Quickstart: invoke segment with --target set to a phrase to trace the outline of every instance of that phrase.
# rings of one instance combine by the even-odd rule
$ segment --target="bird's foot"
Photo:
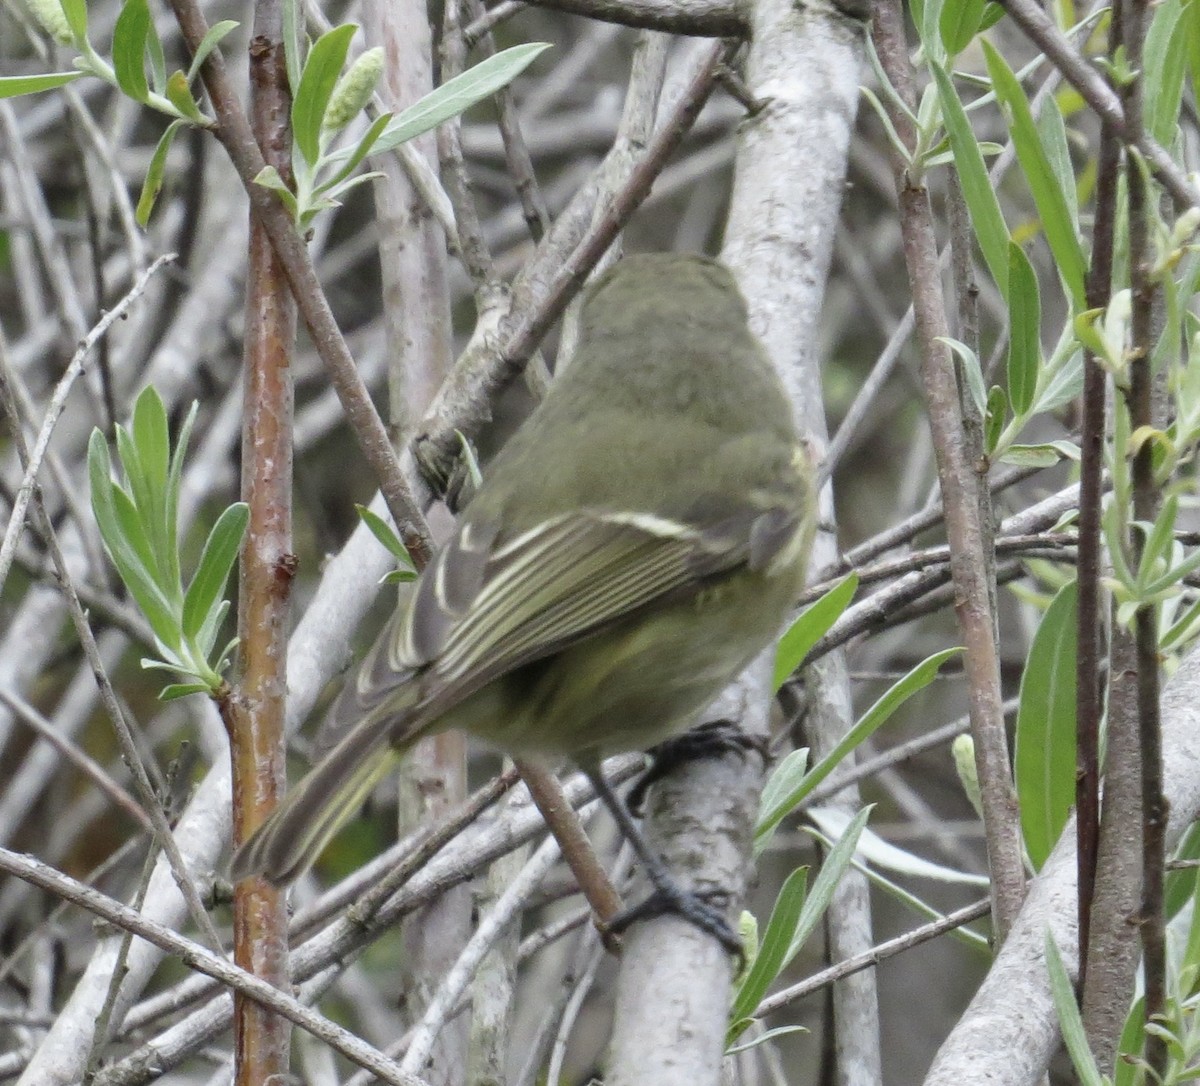
[[[635,781],[626,798],[627,807],[635,817],[641,817],[649,787],[679,766],[693,760],[720,757],[730,753],[747,754],[753,751],[761,756],[765,764],[769,759],[768,741],[763,737],[747,735],[736,723],[728,720],[718,720],[703,724],[658,745],[649,752],[652,759],[650,766]]]

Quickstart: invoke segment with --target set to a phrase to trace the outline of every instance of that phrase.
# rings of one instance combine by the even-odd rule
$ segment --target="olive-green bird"
[[[627,257],[597,279],[585,298],[578,351],[533,414],[491,463],[456,528],[343,692],[330,721],[341,738],[233,858],[234,879],[260,873],[278,885],[300,876],[408,746],[431,732],[460,727],[515,755],[566,756],[593,772],[605,754],[648,748],[685,730],[728,683],[775,638],[802,585],[814,517],[814,477],[781,383],[748,323],[745,304],[729,270],[708,257],[665,254]]]

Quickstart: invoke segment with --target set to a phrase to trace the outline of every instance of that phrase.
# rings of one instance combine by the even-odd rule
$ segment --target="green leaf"
[[[186,76],[182,70],[177,70],[168,78],[165,89],[167,98],[182,116],[196,125],[206,126],[209,122],[195,101]]]
[[[1172,494],[1165,499],[1151,528],[1145,539],[1140,559],[1138,574],[1138,581],[1144,585],[1151,583],[1160,575],[1160,564],[1169,560],[1170,552],[1174,538],[1175,523],[1178,512],[1178,495]]]
[[[301,30],[303,19],[297,21],[296,12],[296,0],[282,0],[282,36],[284,44],[285,59],[288,75],[288,84],[293,96],[301,81],[301,61],[303,56]]]
[[[178,624],[169,605],[138,552],[135,543],[126,537],[116,503],[120,494],[125,506],[125,519],[128,519],[128,497],[111,481],[111,464],[104,436],[99,430],[93,430],[88,447],[88,467],[92,506],[105,549],[160,641],[171,649],[178,645]]]
[[[831,752],[806,775],[797,786],[768,806],[765,802],[761,805],[755,832],[755,848],[760,848],[777,825],[826,779],[850,751],[854,749],[878,730],[907,699],[930,683],[944,663],[961,652],[960,648],[951,648],[934,654],[914,667],[883,694],[847,733]],[[769,779],[763,793],[764,797],[775,794]],[[781,771],[788,764],[786,760],[771,776]]]
[[[1200,868],[1168,870],[1165,877],[1164,898],[1164,912],[1168,918],[1175,917],[1200,886]],[[1200,860],[1200,823],[1194,823],[1189,826],[1171,858],[1178,860]],[[1192,923],[1193,929],[1200,933],[1200,910],[1193,914]]]
[[[810,1032],[807,1027],[792,1025],[763,1030],[745,1043],[727,1047],[724,1055],[729,1056],[748,1051],[763,1044],[768,1044],[781,1037],[793,1034]],[[736,1034],[740,1034],[753,1023],[753,1019],[747,1019],[730,1026],[731,1034],[736,1029]]]
[[[218,635],[232,604],[228,599],[223,599],[216,607],[211,609],[193,643],[196,650],[206,660],[210,658]]]
[[[160,691],[158,697],[159,701],[168,702],[197,693],[211,694],[212,688],[206,683],[184,683],[182,684],[169,684]]]
[[[978,357],[972,349],[962,342],[951,337],[937,337],[938,341],[945,343],[957,357],[967,391],[980,417],[986,414],[986,395],[982,370]]]
[[[350,157],[342,168],[328,182],[317,187],[314,192],[318,195],[328,191],[342,183],[375,147],[380,136],[393,116],[391,113],[384,113],[373,122],[356,145]]]
[[[1035,871],[1041,868],[1061,833],[1074,802],[1076,766],[1075,716],[1076,710],[1077,589],[1074,580],[1059,590],[1047,609],[1032,640],[1020,687],[1015,746],[1014,768],[1025,844]]]
[[[1045,952],[1052,996],[1058,1016],[1064,1042],[1082,1086],[1105,1086],[1105,1081],[1099,1070],[1087,1039],[1072,983],[1068,975],[1052,933],[1048,929],[1045,938]]]
[[[1153,8],[1154,17],[1145,38],[1143,53],[1144,120],[1154,140],[1169,149],[1176,138],[1187,60],[1187,28],[1180,32],[1179,25],[1184,14],[1180,0],[1164,0]]]
[[[275,167],[267,164],[254,179],[254,182],[277,193],[294,220],[298,217],[298,204],[295,196],[283,181]]]
[[[164,554],[169,540],[165,524],[166,492],[170,454],[168,425],[165,407],[153,386],[147,386],[138,397],[135,403],[132,425],[132,436],[136,446],[150,506],[142,512],[157,554]]]
[[[380,137],[375,148],[377,152],[391,150],[459,114],[508,84],[543,52],[550,47],[550,43],[528,43],[501,51],[448,81],[394,117]]]
[[[801,613],[781,637],[776,653],[773,686],[775,690],[797,669],[817,642],[826,634],[851,601],[858,587],[858,574],[851,572]]]
[[[1035,410],[1041,413],[1052,411],[1076,398],[1081,394],[1083,379],[1083,352],[1076,350],[1049,372],[1049,376],[1045,377],[1048,369],[1043,369],[1044,385],[1038,392]]]
[[[151,88],[155,93],[162,94],[165,89],[166,80],[165,59],[161,42],[153,19],[151,19],[146,40],[146,46],[149,62],[149,72],[151,84]]]
[[[962,189],[978,244],[994,280],[1005,298],[1008,294],[1008,249],[1010,237],[978,143],[962,104],[947,73],[939,65],[931,64],[941,102],[943,115]]]
[[[328,102],[344,65],[350,42],[357,28],[354,24],[344,24],[323,34],[314,44],[306,60],[292,106],[293,133],[296,144],[308,165],[315,166],[320,156],[320,134]]]
[[[198,635],[211,611],[217,606],[230,572],[237,559],[249,517],[248,505],[239,502],[228,507],[213,525],[205,544],[198,567],[185,596],[183,608],[183,633],[192,640]]]
[[[989,1],[986,5],[980,21],[979,32],[985,31],[998,23],[1004,17],[1005,11],[1002,4]]]
[[[186,75],[186,80],[189,85],[198,74],[203,63],[224,38],[233,30],[239,26],[238,22],[230,20],[223,20],[213,25],[204,36],[196,50]]]
[[[410,569],[415,570],[415,566],[409,553],[398,535],[389,523],[366,506],[356,504],[355,509],[365,525],[382,545],[395,557]]]
[[[88,24],[86,0],[61,0],[62,8],[77,44],[81,43],[86,41]]]
[[[1011,240],[1008,245],[1008,266],[1010,338],[1007,366],[1008,392],[1014,415],[1024,416],[1033,404],[1041,361],[1040,338],[1040,294],[1036,275],[1032,266],[1021,247]]]
[[[1037,120],[1038,132],[1048,160],[1057,180],[1059,189],[1066,201],[1073,229],[1078,235],[1079,229],[1077,184],[1069,150],[1064,119],[1055,96],[1049,95],[1043,102]]]
[[[46,90],[58,88],[82,77],[85,73],[78,71],[59,72],[28,76],[8,76],[0,77],[0,98],[6,98],[41,92]]]
[[[807,867],[800,867],[793,871],[785,881],[775,902],[754,963],[739,987],[732,1003],[730,1018],[734,1026],[749,1024],[749,1017],[757,1007],[771,984],[786,965],[788,954],[807,895]],[[726,1041],[727,1046],[733,1042],[741,1029],[734,1033],[732,1027]]]
[[[963,51],[971,42],[979,29],[987,0],[950,0],[943,7],[940,13],[939,24],[941,39],[949,55],[954,56]]]
[[[1114,1076],[1115,1086],[1143,1086],[1145,1079],[1142,1070],[1135,1062],[1144,1050],[1145,1038],[1145,1011],[1144,998],[1140,997],[1132,1002],[1120,1036],[1114,1068]]]
[[[987,40],[983,38],[982,45],[995,94],[1008,112],[1010,129],[1020,165],[1032,192],[1044,232],[1075,310],[1085,306],[1085,262],[1079,239],[1072,224],[1066,196],[1062,192],[1043,146],[1025,94],[1008,64]]]
[[[827,908],[838,885],[854,857],[862,834],[873,807],[869,805],[857,811],[845,830],[829,850],[807,897],[798,922],[796,926],[785,962],[790,962],[809,939]]]
[[[173,139],[185,122],[181,120],[174,120],[167,127],[157,144],[150,161],[135,212],[136,221],[144,229],[147,225],[163,183],[166,162]]]
[[[1078,461],[1081,455],[1078,447],[1067,441],[1054,441],[1038,444],[1015,444],[1006,448],[1000,458],[1003,462],[1023,467],[1049,468],[1066,459]]]
[[[150,93],[145,70],[145,53],[147,37],[150,31],[151,19],[147,0],[126,0],[115,24],[112,49],[112,61],[118,85],[124,93],[136,101],[145,103]]]
[[[178,513],[183,465],[198,411],[198,403],[194,400],[182,425],[171,458],[166,493],[164,514],[169,534],[168,552],[171,562],[171,584],[181,584],[181,573],[179,563],[178,532]]]

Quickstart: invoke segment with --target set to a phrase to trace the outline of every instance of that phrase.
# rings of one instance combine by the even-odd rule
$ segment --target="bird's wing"
[[[580,511],[558,516],[510,540],[501,541],[493,534],[468,523],[423,575],[410,609],[396,629],[392,663],[402,668],[427,668],[436,688],[463,697],[499,675],[556,652],[667,595],[694,592],[714,578],[741,568],[765,569],[799,529],[800,511],[724,501],[697,503],[685,518],[673,519],[640,512]]]

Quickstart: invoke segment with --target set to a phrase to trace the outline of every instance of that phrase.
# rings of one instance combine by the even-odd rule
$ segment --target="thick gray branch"
[[[942,1046],[926,1079],[926,1086],[959,1086],[966,1081],[978,1086],[1033,1086],[1040,1081],[1059,1042],[1058,1022],[1050,994],[1043,947],[1047,929],[1051,932],[1072,974],[1078,965],[1076,890],[1075,830],[1071,821],[1039,876],[1030,884],[1030,892],[1001,951],[967,1011]],[[1170,809],[1166,846],[1173,849],[1189,824],[1200,814],[1200,652],[1193,650],[1167,685],[1162,699],[1164,790]]]

